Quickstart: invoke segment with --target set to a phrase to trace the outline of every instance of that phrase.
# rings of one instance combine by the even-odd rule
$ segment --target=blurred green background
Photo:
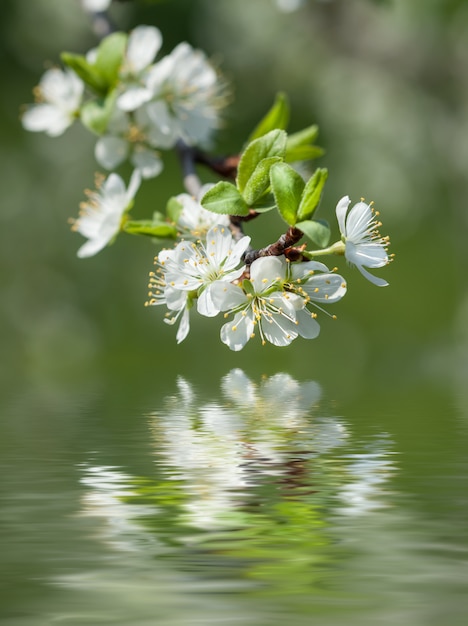
[[[288,371],[291,375],[331,382],[352,398],[358,380],[366,380],[368,392],[440,381],[454,383],[459,397],[464,398],[468,305],[465,271],[468,256],[466,194],[468,148],[468,2],[462,0],[388,0],[283,1],[179,0],[152,2],[114,2],[110,13],[118,29],[127,30],[142,22],[162,28],[165,53],[183,39],[204,50],[219,64],[232,86],[233,98],[215,148],[219,153],[236,152],[280,89],[288,93],[292,107],[291,131],[316,121],[326,153],[317,163],[331,171],[320,214],[335,226],[334,208],[341,195],[374,200],[383,220],[382,234],[390,234],[396,261],[379,273],[390,281],[390,287],[380,290],[364,280],[356,270],[343,269],[349,284],[348,296],[335,307],[337,322],[322,316],[322,334],[316,341],[298,340],[284,350],[252,342],[239,354],[231,353],[218,339],[219,320],[194,319],[188,340],[176,347],[175,329],[162,324],[162,311],[145,308],[147,275],[156,249],[150,241],[123,236],[95,258],[80,261],[75,254],[83,239],[70,231],[67,220],[76,215],[85,188],[92,186],[96,165],[93,155],[94,139],[78,124],[58,139],[24,132],[18,119],[21,105],[32,101],[31,91],[47,66],[58,63],[61,50],[85,52],[97,42],[77,0],[4,0],[1,10],[1,171],[3,198],[0,220],[2,392],[6,401],[31,394],[59,401],[79,389],[126,384],[129,394],[140,398],[180,373],[208,382],[233,367],[242,367],[250,374]],[[165,173],[140,189],[135,215],[142,218],[165,206],[168,196],[182,191],[177,161],[167,153]],[[258,248],[278,236],[281,222],[265,219],[248,226]]]
[[[325,156],[316,163],[331,171],[319,215],[335,225],[334,208],[343,195],[375,201],[397,260],[379,272],[391,285],[379,289],[339,262],[349,284],[348,295],[334,307],[338,321],[321,316],[322,333],[316,341],[300,340],[284,350],[251,342],[241,353],[233,353],[218,340],[220,321],[193,317],[191,334],[179,347],[175,342],[175,329],[163,324],[163,311],[145,307],[148,273],[157,250],[151,241],[123,236],[93,259],[81,260],[75,255],[83,239],[70,231],[69,218],[76,217],[84,189],[92,186],[97,167],[93,155],[94,139],[78,123],[57,140],[21,129],[20,106],[32,101],[32,91],[46,67],[58,63],[61,50],[85,52],[97,42],[77,0],[3,0],[0,11],[1,126],[0,294],[0,473],[0,522],[5,540],[2,609],[6,626],[51,623],[103,624],[128,603],[120,623],[151,624],[154,608],[172,604],[171,625],[181,610],[189,613],[203,585],[178,587],[171,573],[219,576],[210,559],[194,561],[190,541],[159,567],[157,548],[148,557],[145,543],[132,557],[108,547],[99,521],[83,521],[83,472],[88,466],[117,466],[134,476],[157,477],[164,472],[164,441],[151,434],[147,414],[160,416],[162,427],[173,428],[174,415],[161,409],[168,397],[184,419],[189,410],[175,393],[177,376],[182,374],[209,407],[218,406],[220,379],[233,368],[241,368],[252,381],[283,371],[299,382],[316,381],[324,397],[307,419],[312,428],[331,415],[349,439],[340,451],[333,448],[323,467],[333,470],[368,457],[356,488],[376,488],[384,506],[377,516],[341,517],[332,497],[327,522],[338,548],[350,553],[334,566],[333,596],[312,605],[302,622],[294,594],[287,622],[311,625],[311,616],[322,624],[466,624],[467,489],[468,343],[467,231],[468,107],[468,0],[174,0],[113,2],[110,13],[116,26],[124,31],[143,23],[161,27],[165,54],[183,39],[208,52],[231,82],[233,99],[215,149],[220,153],[237,152],[278,91],[288,92],[292,107],[291,131],[318,122]],[[182,191],[177,159],[167,153],[163,175],[141,186],[134,215],[142,218],[164,208],[168,197]],[[276,238],[283,227],[279,219],[258,219],[246,228],[258,248]],[[278,551],[278,589],[294,587],[287,564],[302,563],[302,544],[293,552]],[[229,605],[220,603],[217,585],[208,598],[223,619],[238,618],[240,596],[229,591]],[[327,493],[313,460],[309,464],[312,494]],[[169,538],[176,529],[173,512],[154,534]],[[281,402],[265,423],[288,414]],[[117,531],[120,510],[109,509],[109,520]],[[348,479],[331,471],[335,487],[346,486]],[[174,436],[184,460],[184,429]],[[300,447],[307,438],[299,426],[292,431]],[[360,491],[345,494],[345,503],[360,502]],[[214,477],[208,446],[205,459],[208,478]],[[102,605],[100,611],[86,618],[90,602]],[[86,583],[82,597],[69,582]],[[344,571],[342,595],[334,586]],[[376,450],[388,464],[375,466]],[[306,519],[301,530],[313,537]],[[203,428],[193,428],[203,444]],[[139,621],[139,609],[151,617]],[[288,404],[288,390],[278,394]],[[297,536],[285,526],[289,541]],[[330,621],[320,613],[330,608]],[[251,441],[248,430],[239,439]]]

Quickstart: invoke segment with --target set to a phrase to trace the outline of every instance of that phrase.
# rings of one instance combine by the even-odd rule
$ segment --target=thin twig
[[[92,26],[93,31],[97,37],[101,40],[110,34],[116,31],[116,29],[109,16],[107,11],[92,11],[86,8],[84,3],[82,0],[81,4],[84,11],[88,14],[91,20]]]
[[[198,197],[202,184],[196,172],[195,163],[195,152],[193,148],[180,139],[176,144],[176,148],[181,165],[183,176],[183,183],[186,190],[189,194],[195,197]]]
[[[234,180],[237,174],[238,165],[240,159],[240,155],[231,155],[222,157],[220,156],[211,156],[198,149],[194,149],[194,157],[197,163],[199,163],[207,167],[216,173],[225,178]]]

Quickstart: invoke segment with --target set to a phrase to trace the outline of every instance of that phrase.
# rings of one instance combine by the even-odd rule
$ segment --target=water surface
[[[2,624],[28,626],[47,624],[185,625],[206,624],[413,624],[464,624],[468,605],[468,569],[466,425],[448,393],[426,387],[396,398],[394,405],[373,407],[369,397],[343,401],[316,381],[295,379],[284,373],[254,378],[235,368],[204,387],[178,375],[157,394],[151,407],[129,401],[123,390],[94,389],[54,402],[43,396],[10,402],[3,425],[2,476]]]

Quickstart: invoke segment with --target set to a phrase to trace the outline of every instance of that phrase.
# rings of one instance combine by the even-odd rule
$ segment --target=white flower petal
[[[185,308],[182,314],[179,326],[176,336],[176,340],[178,344],[182,342],[188,335],[190,329],[189,310]]]
[[[339,301],[347,292],[346,282],[343,277],[337,274],[322,274],[313,276],[308,282],[302,285],[302,287],[309,296],[312,301],[317,302],[330,304]]]
[[[142,25],[135,28],[129,35],[128,44],[126,54],[126,59],[130,67],[130,70],[135,74],[139,73],[151,64],[159,50],[162,44],[162,35],[158,28],[151,26]]]
[[[319,335],[320,331],[320,326],[316,320],[312,315],[308,309],[304,309],[297,312],[296,316],[298,323],[297,330],[300,336],[306,339],[314,339]]]
[[[292,263],[290,265],[290,273],[292,280],[302,279],[309,276],[318,271],[321,272],[329,272],[328,267],[324,264],[320,262],[314,261],[306,261],[308,262]]]
[[[95,157],[98,163],[103,167],[109,170],[113,170],[127,158],[129,150],[129,144],[125,139],[118,137],[108,135],[99,138],[95,147]]]
[[[220,225],[216,225],[208,231],[206,238],[206,250],[208,258],[213,260],[217,267],[232,253],[233,241],[232,236],[228,228]]]
[[[246,344],[252,336],[254,329],[254,323],[252,317],[248,313],[244,315],[241,313],[236,314],[233,320],[223,325],[220,332],[221,341],[227,345],[232,351],[240,351]]]
[[[166,302],[168,309],[175,311],[179,311],[185,307],[187,302],[187,293],[176,289],[169,286],[165,290],[165,296]]]
[[[286,272],[286,264],[283,257],[269,256],[267,257],[261,257],[257,259],[251,264],[250,271],[251,281],[255,290],[258,294],[267,289],[278,279],[284,279]]]
[[[212,296],[212,288],[215,284],[209,284],[206,288],[199,296],[197,302],[197,309],[200,314],[207,317],[213,317],[217,315],[220,311],[220,310]]]
[[[357,268],[365,278],[366,278],[372,283],[377,286],[388,286],[389,283],[385,280],[378,277],[374,276],[363,267],[360,265],[356,265]]]
[[[350,263],[357,265],[363,265],[372,268],[378,268],[388,264],[388,256],[386,251],[382,244],[376,243],[368,243],[356,245],[348,241],[346,243],[346,257]]]
[[[373,214],[369,205],[362,201],[355,204],[349,211],[346,222],[346,238],[356,243],[358,243],[367,233],[373,220]]]
[[[287,318],[280,315],[275,315],[269,321],[263,317],[260,322],[263,334],[266,339],[275,346],[282,347],[289,345],[298,335],[296,325]]]
[[[54,137],[61,135],[73,122],[73,118],[68,114],[52,104],[40,103],[42,104],[33,105],[25,111],[22,117],[22,123],[24,128],[29,131],[36,132],[46,132],[49,136]]]
[[[150,90],[143,86],[141,86],[135,83],[136,84],[130,84],[122,94],[118,96],[116,102],[117,106],[123,111],[133,111],[137,109],[142,105],[150,100],[152,95]]]
[[[339,226],[340,231],[344,236],[346,233],[346,215],[349,205],[351,201],[349,196],[345,196],[341,198],[336,207],[336,214]]]
[[[80,258],[86,258],[94,255],[100,251],[106,246],[108,242],[104,239],[100,238],[90,239],[79,248],[77,255]]]
[[[125,196],[125,203],[126,201],[125,210],[128,206],[133,199],[137,192],[141,184],[141,175],[138,170],[134,170],[131,175],[129,183]]]
[[[219,281],[215,281],[211,287],[211,297],[216,307],[221,311],[227,311],[232,310],[247,303],[248,299],[243,290],[239,287],[230,283]]]
[[[140,172],[142,177],[146,179],[152,178],[158,176],[161,172],[163,168],[163,163],[159,155],[155,151],[143,148],[135,148],[131,158],[131,161],[135,168]]]
[[[57,68],[53,68],[46,71],[42,77],[39,84],[39,89],[45,101],[54,105],[66,112],[73,115],[79,108],[84,89],[84,82],[71,70],[67,69],[63,71]]]

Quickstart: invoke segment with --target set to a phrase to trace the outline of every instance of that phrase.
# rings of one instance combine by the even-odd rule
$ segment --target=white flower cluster
[[[205,145],[209,143],[213,130],[219,127],[219,113],[225,102],[223,81],[202,51],[193,49],[188,43],[182,42],[168,55],[154,62],[162,44],[162,35],[157,27],[141,25],[135,28],[129,35],[119,72],[118,81],[113,94],[113,106],[105,127],[95,146],[95,158],[102,167],[112,171],[128,158],[144,179],[159,175],[163,166],[158,150],[172,148],[180,138],[189,145]],[[85,104],[85,84],[72,69],[54,68],[46,71],[35,91],[36,104],[30,105],[23,114],[22,123],[27,130],[44,132],[51,136],[59,136],[80,117],[82,108]],[[96,62],[96,49],[87,54],[87,62]]]
[[[78,249],[78,257],[91,257],[113,242],[120,231],[152,237],[156,241],[175,240],[174,248],[162,250],[155,259],[156,270],[150,274],[149,305],[164,305],[168,310],[165,321],[170,324],[179,323],[176,337],[178,344],[188,336],[191,309],[208,318],[223,314],[226,320],[220,330],[221,341],[234,351],[239,351],[257,334],[265,345],[286,346],[299,336],[312,340],[321,332],[316,317],[325,305],[337,303],[347,292],[346,280],[316,259],[329,254],[341,255],[377,287],[389,284],[367,271],[389,264],[388,239],[379,234],[378,212],[362,200],[352,207],[348,195],[337,202],[336,213],[341,239],[326,248],[331,229],[312,217],[319,204],[327,169],[320,169],[306,182],[289,163],[314,158],[315,127],[291,134],[275,126],[290,115],[285,96],[278,97],[241,154],[224,159],[209,156],[199,148],[209,143],[212,133],[219,125],[219,114],[224,101],[224,84],[204,54],[183,41],[169,54],[157,60],[163,38],[156,26],[137,26],[130,34],[112,33],[85,56],[64,53],[65,70],[54,68],[45,72],[35,92],[37,103],[28,107],[21,118],[25,129],[59,137],[79,117],[86,127],[99,135],[95,148],[96,160],[110,171],[128,159],[134,168],[128,184],[115,172],[97,179],[97,189],[89,192],[72,227],[88,240]],[[199,193],[183,193],[170,199],[164,215],[157,209],[150,220],[130,220],[128,213],[143,179],[159,175],[163,166],[158,150],[177,147],[182,162],[185,188]],[[250,237],[243,235],[242,223],[276,207],[289,229],[275,243],[260,250],[250,250]],[[203,186],[195,171],[196,162],[206,165],[228,180]],[[81,0],[86,11],[103,12],[110,3],[106,0]],[[295,246],[305,234],[319,249],[307,250],[307,245]]]
[[[221,327],[221,340],[234,351],[239,351],[258,333],[263,344],[269,342],[277,346],[288,346],[296,337],[315,338],[319,333],[320,328],[316,318],[317,314],[308,307],[312,305],[321,310],[321,304],[338,302],[346,292],[346,283],[340,275],[330,272],[324,264],[313,261],[292,264],[282,256],[276,257],[271,256],[259,258],[252,263],[248,272],[245,265],[241,265],[242,256],[250,242],[250,237],[243,237],[236,243],[227,227],[216,225],[208,231],[205,242],[181,241],[173,250],[164,250],[154,259],[158,269],[150,275],[150,299],[148,305],[166,305],[170,312],[165,319],[167,323],[173,324],[180,318],[177,341],[181,342],[189,333],[189,312],[196,303],[196,311],[204,316],[213,317],[222,312],[228,317],[233,314],[233,318]]]

